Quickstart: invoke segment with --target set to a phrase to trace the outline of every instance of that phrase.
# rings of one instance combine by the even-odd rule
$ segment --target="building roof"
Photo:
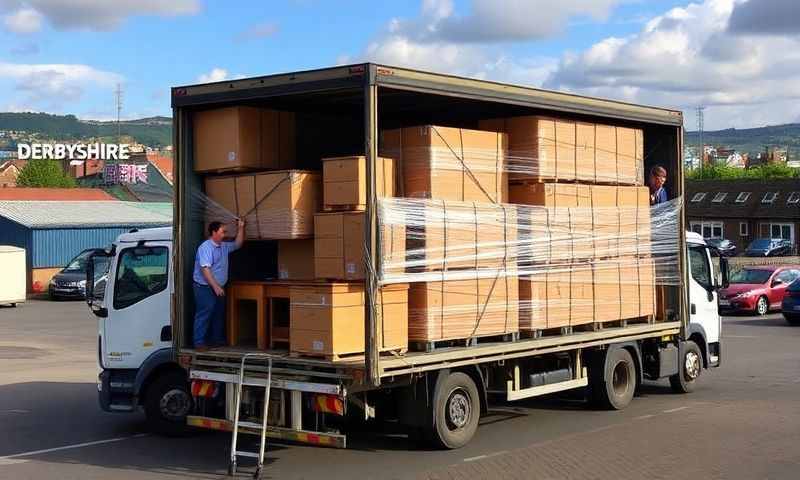
[[[173,182],[173,159],[170,157],[156,153],[148,153],[146,157],[149,162],[159,171],[171,185]]]
[[[170,225],[172,221],[172,204],[166,204],[113,201],[0,201],[0,216],[30,228],[76,228],[109,227],[153,227]]]
[[[800,220],[800,178],[761,180],[752,179],[722,180],[685,180],[686,194],[687,217],[722,218],[751,218]],[[763,203],[765,195],[778,194],[771,203]],[[691,201],[700,197],[702,193],[706,194],[698,201]],[[797,203],[789,203],[790,199],[797,200]]]
[[[116,199],[101,189],[89,188],[31,188],[15,187],[0,189],[0,200],[49,201],[111,201]]]

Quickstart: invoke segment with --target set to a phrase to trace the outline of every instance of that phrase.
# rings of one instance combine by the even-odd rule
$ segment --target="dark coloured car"
[[[731,275],[729,287],[719,291],[719,307],[721,312],[730,312],[753,313],[759,315],[764,315],[772,309],[780,309],[787,286],[800,277],[800,266],[776,266],[757,266],[745,267]]]
[[[793,325],[800,325],[800,279],[793,282],[787,289],[782,304],[782,313],[787,322]]]
[[[735,243],[727,239],[719,238],[714,238],[712,239],[705,239],[706,243],[711,246],[715,248],[721,256],[731,257],[735,256],[737,252],[737,248]]]
[[[784,239],[757,239],[750,243],[745,251],[745,256],[752,257],[763,257],[784,256],[792,254],[792,245],[791,241]]]
[[[52,277],[49,287],[48,292],[51,299],[84,299],[86,291],[86,273],[87,263],[90,255],[103,249],[88,249],[83,251],[76,256],[59,272]],[[97,270],[108,269],[107,259],[105,264],[99,268],[96,261],[95,268],[95,276],[99,278],[106,272]]]

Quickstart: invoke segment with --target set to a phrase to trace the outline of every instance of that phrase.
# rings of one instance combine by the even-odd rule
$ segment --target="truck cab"
[[[191,407],[191,397],[188,387],[186,373],[175,360],[170,321],[170,299],[173,291],[172,272],[172,227],[136,230],[120,235],[108,250],[96,252],[91,258],[87,274],[87,303],[98,321],[98,359],[100,371],[98,378],[99,403],[102,409],[111,412],[131,412],[143,409],[153,430],[165,433],[176,433],[184,428],[186,415]]]
[[[716,248],[706,243],[700,234],[693,232],[686,232],[688,254],[687,256],[689,265],[688,296],[690,320],[686,332],[687,341],[695,343],[701,352],[700,358],[684,358],[684,367],[694,371],[696,366],[686,365],[687,360],[690,363],[700,360],[703,368],[718,367],[721,361],[721,318],[719,314],[718,299],[718,290],[727,287],[728,279],[728,259],[720,254],[715,257],[719,259],[719,269],[715,269],[712,259],[712,252]]]

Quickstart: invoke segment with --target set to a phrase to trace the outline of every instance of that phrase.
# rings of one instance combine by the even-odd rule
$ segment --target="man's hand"
[[[237,249],[243,245],[245,236],[245,222],[242,218],[238,218],[238,229],[236,237],[235,242]]]
[[[238,227],[239,229],[243,229],[245,226],[245,222],[242,218],[238,218]]]
[[[218,285],[213,285],[212,287],[214,291],[215,294],[219,297],[221,297],[225,295],[225,291],[224,288],[223,288]]]

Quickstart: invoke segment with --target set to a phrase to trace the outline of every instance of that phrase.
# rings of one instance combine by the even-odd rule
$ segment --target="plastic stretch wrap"
[[[381,155],[395,158],[402,171],[403,197],[496,203],[509,203],[508,182],[581,181],[591,183],[622,185],[644,185],[644,138],[642,130],[615,126],[539,117],[514,117],[480,122],[481,131],[438,126],[423,126],[381,131]]]
[[[280,239],[311,238],[314,232],[314,214],[321,206],[320,189],[321,179],[318,172],[294,170],[212,177],[205,178],[205,193],[198,191],[192,193],[193,215],[207,225],[212,221],[219,221],[224,223],[230,235],[235,235],[237,218],[243,218],[246,223],[245,231],[247,239]]]
[[[659,286],[680,284],[678,242],[681,199],[677,199],[654,207],[647,205],[647,195],[634,195],[632,204],[614,207],[556,207],[400,198],[379,198],[378,210],[379,232],[405,230],[407,250],[382,250],[378,270],[379,284],[409,283],[409,335],[411,340],[432,341],[491,335],[654,316],[658,307],[657,292]]]

